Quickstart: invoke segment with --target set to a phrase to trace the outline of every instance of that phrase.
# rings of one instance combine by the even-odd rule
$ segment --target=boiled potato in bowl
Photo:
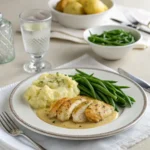
[[[75,1],[77,0],[61,0],[57,3],[56,7],[56,11],[57,10],[61,12],[63,12],[63,11],[65,7],[69,2]]]
[[[76,14],[81,15],[79,14],[84,14],[84,10],[83,7],[79,2],[75,1],[73,2],[71,2],[67,4],[63,11],[65,13],[72,14]]]
[[[64,26],[68,28],[80,29],[84,29],[92,27],[97,26],[102,23],[103,23],[103,21],[109,18],[109,14],[113,11],[114,7],[115,4],[113,0],[98,0],[99,1],[97,2],[103,2],[104,5],[98,5],[102,7],[101,10],[99,9],[95,12],[96,7],[95,9],[94,7],[90,13],[87,11],[89,13],[86,13],[84,6],[87,1],[88,0],[76,0],[70,1],[66,4],[64,8],[67,7],[69,7],[66,5],[71,5],[68,3],[78,2],[77,11],[74,11],[70,13],[70,9],[68,12],[68,9],[66,14],[64,11],[64,9],[61,11],[60,11],[56,8],[58,4],[59,2],[60,4],[60,0],[49,0],[49,4],[48,2],[53,18],[59,23]],[[105,11],[104,12],[104,7],[101,6],[106,6],[107,10]],[[84,11],[82,11],[82,8],[83,8]],[[95,0],[92,1],[98,1],[97,0]],[[75,7],[71,8],[72,9]],[[79,3],[81,4],[78,4]],[[81,6],[82,4],[82,7]]]
[[[56,10],[60,11],[61,12],[69,14],[82,15],[95,14],[103,12],[107,10],[108,10],[108,8],[102,1],[98,0],[62,0],[58,2],[56,6]]]
[[[106,11],[108,8],[104,3],[99,0],[86,0],[86,1],[83,6],[86,13],[89,14],[94,14]]]

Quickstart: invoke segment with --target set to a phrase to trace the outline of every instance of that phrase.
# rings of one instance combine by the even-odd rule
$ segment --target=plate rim
[[[17,85],[12,91],[9,97],[9,106],[10,110],[12,113],[11,115],[13,116],[16,121],[17,121],[26,128],[42,135],[47,135],[45,136],[53,137],[61,139],[80,140],[78,139],[83,140],[98,139],[112,136],[124,131],[136,124],[141,118],[144,114],[146,110],[147,106],[147,96],[143,89],[135,82],[132,80],[115,72],[109,70],[94,68],[83,67],[79,67],[71,68],[73,67],[69,67],[65,68],[58,68],[50,70],[49,70],[36,74],[30,76],[25,79],[18,84]],[[16,91],[19,87],[21,85],[26,81],[31,78],[35,76],[37,76],[41,74],[46,72],[50,72],[59,70],[63,70],[65,69],[69,70],[70,69],[80,69],[95,70],[102,71],[114,74],[122,77],[128,80],[137,86],[141,92],[144,98],[144,105],[141,112],[133,121],[122,127],[112,131],[103,133],[96,134],[90,135],[73,135],[61,134],[53,132],[49,132],[39,129],[36,127],[34,127],[20,118],[15,111],[13,107],[12,100],[14,95]]]

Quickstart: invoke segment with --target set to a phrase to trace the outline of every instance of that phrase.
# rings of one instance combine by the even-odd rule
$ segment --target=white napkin
[[[79,150],[125,150],[130,147],[134,145],[144,139],[148,138],[148,136],[150,136],[150,101],[148,101],[148,107],[142,119],[133,127],[127,131],[118,134],[118,135],[103,139],[87,141],[73,141],[57,139],[44,136],[38,134],[28,130],[21,126],[20,126],[23,131],[37,142],[43,146],[48,150]],[[0,128],[0,149],[3,150],[33,150],[33,148],[25,139],[17,137],[12,137],[5,132]],[[77,59],[70,62],[59,67],[57,68],[74,67],[91,67],[109,70],[113,71],[113,70],[103,65],[90,56],[86,54]],[[0,113],[6,110],[6,108],[9,96],[12,90],[17,84],[18,83],[15,83],[0,89]],[[150,98],[150,93],[146,95]]]
[[[138,9],[140,8],[136,9],[138,8],[130,8],[122,6],[118,6],[118,9],[123,12],[126,17],[128,18],[128,16],[129,15],[130,15],[129,18],[130,16],[135,18],[136,20],[142,24],[147,25],[149,24],[150,20],[150,12],[143,9]],[[129,14],[128,15],[127,15],[125,14]]]
[[[52,22],[52,29],[51,38],[55,38],[67,40],[78,43],[87,44],[85,40],[83,38],[83,34],[84,30],[80,30],[68,28],[61,25],[60,25],[56,20]],[[116,5],[112,12],[111,11],[110,18],[115,18],[119,20],[121,20],[128,23],[130,22],[126,19],[125,14],[126,13],[133,15],[133,12],[136,18],[138,18],[138,20],[142,20],[144,24],[145,22],[143,21],[150,19],[150,15],[148,16],[150,13],[144,10],[140,9],[124,7],[125,6]],[[141,32],[142,33],[144,37],[143,40],[140,41],[139,44],[137,44],[136,48],[143,49],[144,49],[150,45],[149,37],[147,36],[150,36]],[[101,25],[118,24],[109,19],[108,19],[99,25]],[[150,29],[149,30],[150,32]]]

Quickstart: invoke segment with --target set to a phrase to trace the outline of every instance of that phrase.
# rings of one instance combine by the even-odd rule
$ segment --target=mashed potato
[[[56,100],[61,99],[65,97],[68,98],[72,98],[78,95],[80,91],[79,90],[77,86],[79,84],[71,78],[63,74],[58,73],[54,74],[50,74],[46,73],[44,74],[42,74],[38,79],[34,81],[30,87],[25,91],[24,96],[25,98],[33,108],[43,108],[49,106],[51,102],[55,101]]]

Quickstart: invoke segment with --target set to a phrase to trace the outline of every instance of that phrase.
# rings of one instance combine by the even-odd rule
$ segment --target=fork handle
[[[26,135],[24,134],[22,134],[20,135],[24,137],[33,144],[37,149],[38,150],[46,150],[46,149],[32,139]]]

